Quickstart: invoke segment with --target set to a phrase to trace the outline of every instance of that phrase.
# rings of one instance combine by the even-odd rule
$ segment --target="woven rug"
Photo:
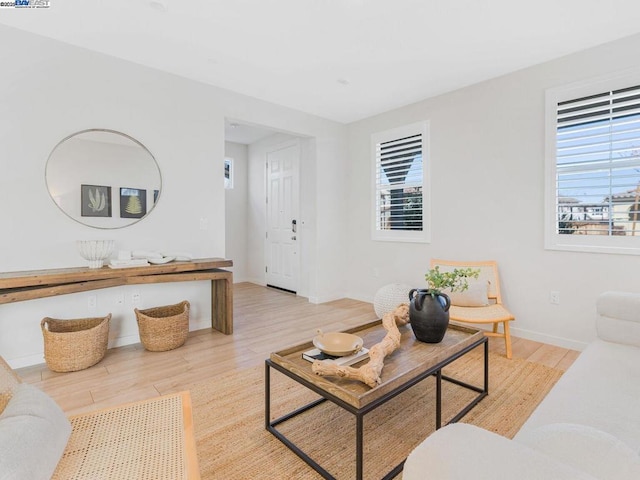
[[[191,390],[196,440],[202,479],[248,480],[265,479],[317,479],[322,478],[264,428],[264,367],[260,366],[237,373],[219,376],[208,382],[195,385]],[[435,429],[435,378],[429,378],[365,416],[364,469],[366,479],[379,479],[405,458],[416,445]],[[482,400],[463,420],[511,439],[562,374],[559,370],[517,359],[509,360],[501,356],[490,354],[490,379],[489,396]],[[337,478],[355,478],[355,418],[329,402],[325,403],[279,426],[280,430]],[[272,369],[272,418],[276,418],[316,398],[314,394]],[[476,385],[482,385],[482,351],[477,349],[446,368],[443,373]],[[443,421],[455,415],[475,394],[448,382],[443,382]]]

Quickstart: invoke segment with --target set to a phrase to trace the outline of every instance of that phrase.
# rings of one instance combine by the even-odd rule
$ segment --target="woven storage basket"
[[[184,344],[187,338],[189,330],[189,313],[190,305],[188,301],[184,301],[177,304],[158,307],[142,310],[134,309],[136,315],[141,342],[146,349],[150,351],[165,351],[177,348]]]
[[[103,358],[106,352],[108,343],[109,324],[111,317],[111,313],[104,317],[73,319],[65,320],[46,317],[41,322],[41,327],[44,340],[44,351],[46,364],[50,370],[57,372],[70,372],[84,369],[96,364]]]

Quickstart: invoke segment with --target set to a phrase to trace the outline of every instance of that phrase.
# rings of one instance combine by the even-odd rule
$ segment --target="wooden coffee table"
[[[479,393],[447,423],[457,422],[488,394],[488,342],[482,331],[461,326],[450,324],[442,342],[435,344],[424,343],[416,340],[409,326],[401,327],[401,347],[385,358],[381,384],[372,389],[361,382],[334,377],[319,377],[312,372],[311,363],[302,358],[302,353],[314,346],[309,342],[273,353],[265,362],[265,428],[326,479],[335,478],[276,428],[280,424],[328,400],[354,415],[356,420],[356,479],[363,480],[363,420],[365,415],[428,377],[434,376],[436,384],[436,401],[435,426],[438,430],[442,425],[442,379]],[[270,371],[271,367],[318,394],[321,398],[274,420],[270,420],[271,398]],[[478,387],[444,375],[441,369],[480,345],[484,345],[484,386]],[[345,331],[361,336],[367,348],[383,340],[386,333],[379,320]],[[392,469],[382,480],[394,478],[403,469],[404,461]],[[353,366],[359,367],[362,363]]]

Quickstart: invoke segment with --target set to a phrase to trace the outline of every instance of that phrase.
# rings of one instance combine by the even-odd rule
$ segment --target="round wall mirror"
[[[90,227],[109,229],[121,228],[133,224],[148,215],[155,206],[159,198],[161,190],[161,174],[154,157],[144,145],[128,135],[115,131],[103,129],[91,129],[75,133],[62,140],[52,151],[46,165],[45,178],[49,193],[56,204],[70,218]]]

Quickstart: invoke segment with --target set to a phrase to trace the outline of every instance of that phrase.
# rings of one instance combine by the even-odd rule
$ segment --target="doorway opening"
[[[308,297],[308,279],[300,273],[306,270],[306,250],[309,246],[305,224],[314,209],[307,206],[313,204],[314,198],[312,193],[301,187],[301,174],[308,174],[309,155],[312,150],[312,139],[262,126],[227,119],[225,123],[225,157],[233,158],[234,178],[233,189],[226,190],[225,207],[226,256],[234,261],[234,281],[248,281]]]

